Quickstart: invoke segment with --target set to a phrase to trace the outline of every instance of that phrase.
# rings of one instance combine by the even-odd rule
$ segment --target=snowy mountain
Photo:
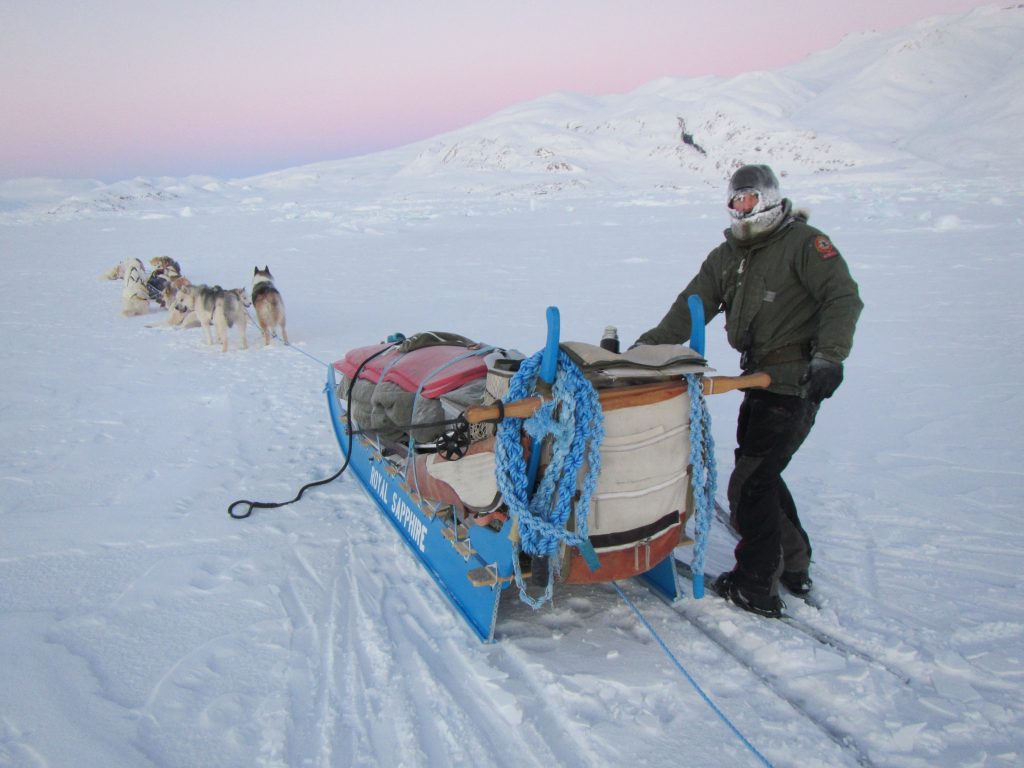
[[[895,163],[915,165],[920,172],[954,174],[965,169],[1011,175],[1024,164],[1024,148],[1018,138],[1024,115],[1024,7],[1015,4],[985,6],[963,15],[934,17],[894,32],[851,35],[834,48],[775,72],[753,72],[730,78],[662,78],[626,94],[596,97],[559,93],[509,108],[466,128],[373,156],[313,164],[213,186],[230,196],[313,188],[329,193],[353,184],[427,195],[443,190],[508,196],[575,195],[625,188],[659,188],[708,183],[716,185],[742,162],[768,162],[784,177],[848,170],[869,171]],[[213,179],[136,179],[77,194],[52,208],[54,214],[67,215],[158,204],[178,205],[187,189],[207,198]]]
[[[540,172],[594,184],[607,175],[619,184],[650,176],[670,185],[682,169],[717,182],[741,162],[768,162],[786,174],[817,173],[915,159],[956,169],[992,156],[994,144],[1005,165],[1021,165],[1024,149],[1016,139],[1024,111],[1019,83],[1024,79],[1024,7],[983,7],[963,16],[936,17],[891,33],[850,37],[834,49],[814,55],[799,64],[773,72],[753,72],[732,78],[662,79],[624,95],[595,98],[560,94],[508,109],[480,123],[431,141],[403,171],[435,175],[453,166],[481,170]]]
[[[599,98],[558,94],[510,109],[463,130],[379,155],[316,164],[247,179],[132,179],[113,184],[22,180],[0,184],[0,240],[8,289],[0,315],[0,766],[100,768],[591,767],[1010,768],[1024,761],[1024,499],[1020,458],[1024,453],[1024,322],[1018,297],[1024,277],[1024,189],[1019,182],[1021,7],[991,7],[961,17],[933,19],[892,34],[858,36],[786,70],[721,80],[662,79],[628,94]],[[502,596],[494,645],[480,644],[351,474],[307,491],[300,502],[233,521],[225,512],[234,500],[288,501],[303,484],[333,475],[342,462],[324,401],[325,371],[347,351],[400,331],[447,330],[530,354],[543,345],[545,307],[560,307],[563,339],[595,342],[610,323],[627,343],[657,321],[726,227],[722,178],[734,162],[764,158],[784,172],[783,189],[841,249],[866,301],[843,382],[785,475],[814,545],[815,606],[788,599],[795,624],[759,619],[713,597],[664,603],[639,582],[556,588],[554,601],[535,613],[511,586]],[[120,283],[98,278],[124,258],[173,256],[193,282],[249,286],[255,265],[269,264],[285,299],[291,345],[264,345],[250,324],[246,350],[232,328],[228,353],[205,343],[200,329],[172,329],[162,311],[122,317]],[[709,397],[721,496],[731,470],[738,395]],[[718,317],[708,327],[708,360],[722,375],[739,372]],[[707,551],[709,573],[731,567],[735,540],[715,522]]]

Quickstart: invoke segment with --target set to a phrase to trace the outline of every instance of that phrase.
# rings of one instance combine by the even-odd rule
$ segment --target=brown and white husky
[[[211,324],[215,328],[217,339],[222,345],[222,351],[227,351],[228,346],[227,328],[238,325],[241,345],[242,349],[247,349],[246,327],[247,315],[244,309],[252,304],[244,288],[226,290],[218,286],[188,284],[178,288],[175,303],[175,309],[184,316],[194,316],[203,330],[206,343],[213,344],[214,340],[211,330]]]
[[[275,327],[280,326],[282,339],[285,344],[289,344],[285,323],[285,308],[282,296],[275,286],[269,269],[266,265],[262,270],[257,267],[254,268],[251,297],[257,320],[264,337],[265,345],[269,345]]]
[[[242,349],[248,349],[248,344],[246,334],[247,317],[246,308],[252,305],[245,287],[221,291],[215,300],[214,313],[214,321],[218,336],[222,344],[222,351],[226,352],[228,348],[228,327],[237,326]]]

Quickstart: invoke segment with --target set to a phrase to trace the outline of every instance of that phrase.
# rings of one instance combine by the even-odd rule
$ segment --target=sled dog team
[[[169,311],[167,324],[174,327],[189,328],[202,327],[207,345],[215,342],[211,328],[212,324],[223,352],[228,350],[228,328],[238,326],[241,348],[248,348],[246,333],[249,306],[253,308],[266,345],[270,343],[271,335],[279,328],[284,343],[288,344],[284,302],[273,281],[273,277],[268,267],[254,268],[251,293],[246,288],[224,289],[217,285],[193,284],[182,275],[179,263],[167,256],[156,256],[149,261],[154,270],[149,275],[140,259],[132,257],[113,267],[102,275],[105,279],[122,281],[122,315],[129,316],[148,314],[150,310],[149,302],[154,301]]]

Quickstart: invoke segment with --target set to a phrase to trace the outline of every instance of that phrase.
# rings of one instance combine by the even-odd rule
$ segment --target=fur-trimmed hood
[[[791,201],[785,197],[776,208],[761,213],[754,217],[733,221],[726,231],[726,236],[745,246],[749,246],[765,240],[789,222],[795,220],[804,223],[808,222],[810,215],[810,210],[805,208],[793,209]]]

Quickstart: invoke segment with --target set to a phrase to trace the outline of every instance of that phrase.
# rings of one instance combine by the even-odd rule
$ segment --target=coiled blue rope
[[[496,451],[496,476],[499,489],[519,527],[520,542],[515,546],[514,569],[521,600],[536,609],[551,599],[559,562],[558,551],[562,544],[579,548],[588,562],[592,562],[593,550],[589,542],[588,519],[590,501],[596,488],[601,465],[600,446],[604,436],[603,416],[597,392],[565,352],[559,350],[556,375],[552,390],[553,400],[546,403],[529,419],[507,418],[499,424]],[[518,549],[530,555],[550,557],[552,565],[544,594],[536,600],[527,593],[519,564]],[[521,437],[522,429],[532,438],[532,451],[541,451],[543,439],[553,437],[551,459],[536,490],[531,494]],[[527,398],[534,392],[543,354],[539,352],[523,362],[511,382],[505,402]],[[588,466],[579,498],[575,504],[575,532],[568,531],[566,525],[573,510],[578,478],[585,460]]]
[[[710,415],[703,393],[702,382],[696,374],[686,374],[690,404],[690,449],[689,460],[693,469],[692,482],[694,493],[694,513],[695,541],[691,566],[693,574],[693,596],[698,599],[704,597],[704,566],[708,537],[714,510],[714,502],[717,489],[717,469],[714,456],[714,441],[712,433]]]

